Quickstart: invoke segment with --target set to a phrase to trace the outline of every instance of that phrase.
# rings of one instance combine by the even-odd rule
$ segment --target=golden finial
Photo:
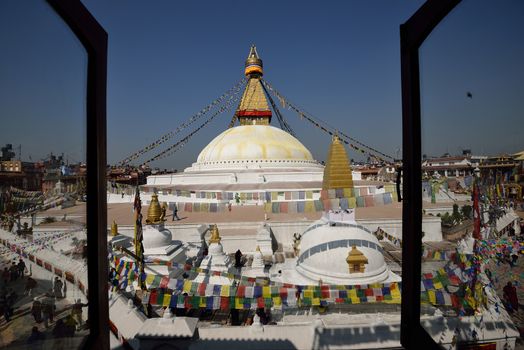
[[[245,75],[248,76],[262,76],[263,74],[263,63],[261,59],[259,57],[256,48],[257,47],[253,44],[250,49],[250,51],[245,63]]]
[[[147,215],[146,224],[158,224],[163,222],[162,217],[162,210],[159,203],[158,198],[158,196],[155,192],[152,196]]]
[[[218,227],[215,223],[212,227],[211,232],[211,237],[209,242],[210,244],[215,243],[220,243],[221,239],[219,235]]]
[[[117,236],[118,234],[118,228],[117,224],[114,219],[111,226],[111,235],[113,236]]]
[[[368,260],[365,256],[361,251],[357,249],[355,245],[353,245],[351,250],[350,250],[346,259],[346,261],[349,266],[349,273],[360,273],[364,272],[365,266],[363,265],[368,264]]]
[[[260,248],[257,244],[256,250],[257,252],[261,252]]]

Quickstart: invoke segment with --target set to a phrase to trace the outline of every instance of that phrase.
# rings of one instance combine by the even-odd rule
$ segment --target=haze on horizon
[[[392,3],[387,1],[323,3],[305,1],[265,2],[256,14],[246,14],[245,2],[238,1],[185,3],[158,1],[152,6],[143,2],[84,0],[85,4],[109,34],[107,111],[108,163],[113,164],[177,127],[242,78],[244,62],[251,44],[255,43],[264,64],[265,79],[290,100],[312,114],[364,143],[393,156],[401,155],[401,116],[399,27],[423,2],[419,0]],[[496,155],[524,150],[521,126],[524,107],[524,40],[524,3],[517,0],[501,2],[465,0],[438,27],[421,49],[421,79],[423,111],[423,153],[432,156],[461,153],[462,149],[471,149],[474,154]],[[77,41],[44,2],[23,2],[8,0],[0,3],[0,42],[5,49],[0,58],[0,119],[0,143],[22,144],[23,159],[36,161],[51,153],[64,153],[70,161],[82,161],[85,148],[84,126],[86,55]],[[152,163],[153,167],[182,169],[194,162],[201,149],[226,128],[233,114],[232,110],[214,120],[174,156]],[[325,159],[330,138],[288,110],[279,106],[289,124],[317,160]],[[180,134],[180,138],[198,126],[198,122]],[[349,149],[350,158],[363,159]]]

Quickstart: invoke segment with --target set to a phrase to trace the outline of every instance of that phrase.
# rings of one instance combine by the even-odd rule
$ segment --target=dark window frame
[[[69,27],[84,47],[88,56],[86,91],[86,141],[87,189],[88,199],[86,205],[87,241],[89,305],[88,314],[90,332],[82,347],[106,349],[110,348],[109,341],[108,283],[107,238],[106,155],[106,93],[107,71],[107,49],[108,35],[102,27],[79,0],[46,0],[50,5]]]
[[[400,26],[401,48],[401,73],[403,149],[403,192],[402,237],[403,241],[402,252],[402,272],[401,345],[408,349],[433,348],[440,348],[430,335],[424,329],[420,323],[420,297],[422,238],[422,200],[421,177],[422,173],[421,134],[420,82],[419,67],[419,48],[430,33],[451,10],[458,4],[461,0],[428,0],[405,23]]]

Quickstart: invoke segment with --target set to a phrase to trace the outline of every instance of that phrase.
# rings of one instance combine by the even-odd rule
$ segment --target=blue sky
[[[85,4],[109,34],[107,123],[108,127],[108,161],[113,164],[176,127],[232,86],[243,76],[243,65],[251,43],[255,43],[264,62],[265,78],[284,95],[307,111],[363,142],[395,157],[401,145],[401,114],[399,26],[421,5],[423,1],[346,1],[342,2],[266,1],[256,5],[245,1],[201,1],[185,2],[163,1],[121,1],[83,0]],[[470,148],[477,154],[513,153],[524,149],[521,127],[524,107],[524,2],[516,0],[500,2],[465,0],[432,34],[421,50],[421,65],[424,154],[460,153],[462,148]],[[4,0],[0,4],[0,43],[3,49],[0,58],[0,143],[22,144],[23,158],[41,159],[50,152],[63,153],[72,161],[83,159],[84,142],[83,100],[86,58],[81,46],[43,1]],[[200,150],[228,125],[232,112],[217,118],[177,154],[151,165],[163,168],[184,168],[195,160]],[[300,139],[318,160],[324,160],[330,139],[321,132],[302,121],[291,111],[284,110],[284,115]],[[474,98],[465,96],[469,90]],[[350,157],[358,157],[350,150]]]

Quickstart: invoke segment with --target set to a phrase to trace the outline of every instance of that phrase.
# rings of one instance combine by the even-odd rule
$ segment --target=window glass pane
[[[0,58],[0,138],[1,142],[0,165],[0,270],[2,274],[0,290],[0,347],[4,348],[53,348],[78,348],[89,332],[87,317],[86,196],[86,89],[87,55],[83,47],[69,28],[44,0],[27,2],[7,1],[0,4],[0,44],[2,51]]]
[[[517,301],[524,296],[522,286],[523,260],[520,253],[522,205],[522,161],[520,152],[524,151],[524,142],[519,128],[524,108],[524,71],[521,66],[524,56],[524,44],[515,38],[524,36],[524,8],[521,2],[509,1],[496,4],[482,1],[463,1],[435,29],[420,49],[422,128],[422,153],[423,239],[421,311],[421,323],[437,343],[448,344],[475,342],[496,343],[497,348],[513,347],[523,325]]]

